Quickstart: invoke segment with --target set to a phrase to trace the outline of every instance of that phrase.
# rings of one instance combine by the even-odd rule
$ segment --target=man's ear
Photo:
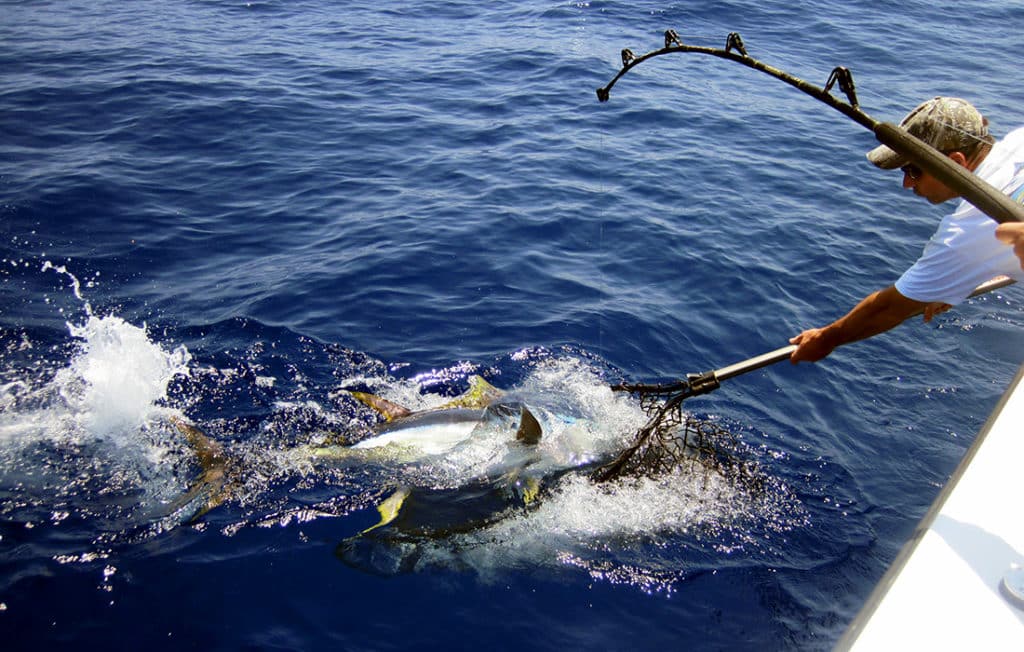
[[[967,158],[962,151],[954,151],[947,155],[952,161],[961,166],[967,168]]]

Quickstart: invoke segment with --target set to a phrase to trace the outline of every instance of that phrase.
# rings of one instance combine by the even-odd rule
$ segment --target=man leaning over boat
[[[841,345],[868,338],[891,329],[917,313],[923,312],[925,321],[966,299],[977,286],[998,276],[1009,276],[1019,281],[1024,279],[1024,231],[1018,223],[1002,229],[996,238],[996,222],[963,199],[951,214],[945,216],[920,257],[893,285],[870,294],[845,315],[827,326],[805,330],[789,340],[797,346],[789,358],[793,363],[819,361]],[[987,120],[971,103],[959,98],[937,97],[920,104],[904,118],[900,126],[1018,202],[1024,203],[1024,128],[1015,129],[998,142],[989,133]],[[867,157],[877,167],[887,170],[899,169],[903,175],[902,186],[935,205],[959,197],[958,193],[887,146],[882,145],[868,152]]]

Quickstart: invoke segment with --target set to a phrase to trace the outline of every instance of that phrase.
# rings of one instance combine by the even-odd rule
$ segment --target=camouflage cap
[[[988,132],[987,121],[972,104],[963,99],[950,97],[936,97],[921,104],[908,114],[899,125],[914,136],[942,152],[948,152],[974,148],[980,141],[988,140]],[[884,144],[867,152],[867,159],[880,168],[889,170],[899,168],[907,164],[909,160]]]

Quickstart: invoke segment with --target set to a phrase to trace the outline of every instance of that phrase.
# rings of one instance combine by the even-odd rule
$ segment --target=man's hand
[[[940,302],[934,302],[926,305],[923,312],[923,319],[925,323],[930,322],[933,317],[937,315],[945,312],[952,308],[952,305]]]
[[[996,227],[995,235],[998,239],[1012,246],[1015,254],[1019,259],[1021,264],[1021,268],[1024,269],[1024,222],[1003,223]]]
[[[827,328],[815,328],[806,330],[790,339],[791,344],[797,345],[797,349],[790,355],[790,361],[794,364],[801,362],[816,362],[828,356],[838,345],[827,331]]]

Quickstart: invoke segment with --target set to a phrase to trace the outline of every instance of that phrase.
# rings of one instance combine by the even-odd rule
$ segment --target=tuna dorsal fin
[[[520,412],[520,424],[516,434],[516,440],[528,445],[536,445],[540,440],[542,436],[542,429],[539,423],[532,413],[523,405]]]
[[[407,416],[411,414],[410,410],[404,407],[375,395],[362,392],[351,392],[352,396],[361,402],[379,413],[388,421]]]
[[[449,402],[442,405],[440,409],[444,409],[460,407],[464,408],[483,409],[501,397],[503,392],[478,375],[471,375],[469,379],[469,389],[463,394]]]

